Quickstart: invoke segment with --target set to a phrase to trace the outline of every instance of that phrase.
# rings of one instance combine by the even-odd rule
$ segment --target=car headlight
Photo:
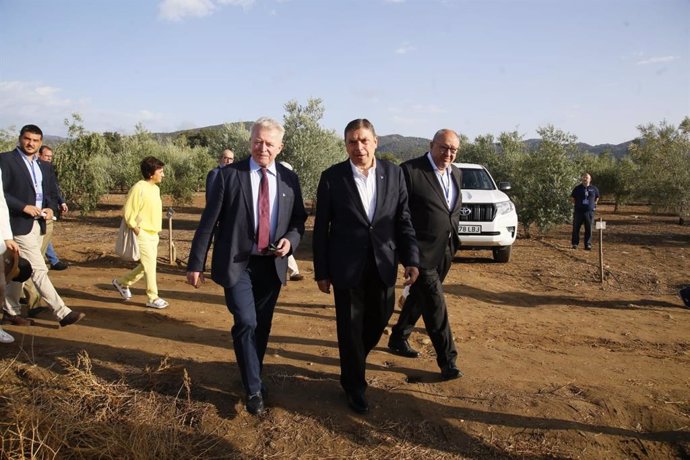
[[[508,214],[514,211],[515,207],[512,201],[508,200],[509,201],[505,201],[496,203],[497,214],[499,215],[503,215]]]

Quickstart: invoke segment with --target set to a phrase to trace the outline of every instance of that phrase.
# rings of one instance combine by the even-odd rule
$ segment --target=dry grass
[[[165,396],[153,391],[134,390],[122,382],[109,383],[93,374],[89,355],[83,350],[73,363],[65,359],[59,360],[64,370],[62,375],[16,359],[0,361],[0,450],[2,459],[100,458],[104,459],[195,458],[210,458],[219,455],[221,438],[215,433],[206,432],[204,420],[210,407],[190,400],[190,381],[185,371],[176,397]],[[141,376],[150,380],[168,369],[167,361],[163,360],[157,369],[145,369]]]

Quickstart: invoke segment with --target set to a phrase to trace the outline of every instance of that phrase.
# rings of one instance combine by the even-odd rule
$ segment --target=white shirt
[[[270,230],[269,241],[275,243],[275,235],[277,226],[278,210],[278,202],[276,201],[277,191],[277,175],[275,161],[266,167],[267,173],[269,197],[270,223]],[[249,162],[252,193],[252,198],[254,206],[254,231],[258,233],[259,209],[259,195],[260,183],[262,178],[261,167],[250,157]],[[255,254],[259,254],[255,241],[253,252]]]
[[[457,189],[452,177],[452,170],[450,164],[441,175],[441,171],[437,167],[432,158],[429,151],[426,155],[435,173],[436,177],[440,184],[444,194],[448,208],[453,210],[457,197]]]
[[[350,161],[352,171],[355,183],[361,200],[366,214],[370,223],[372,222],[375,214],[376,196],[376,162],[374,159],[374,165],[368,170],[368,174],[365,175]]]

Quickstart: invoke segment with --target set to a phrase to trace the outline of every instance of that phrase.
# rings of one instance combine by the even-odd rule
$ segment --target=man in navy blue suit
[[[40,295],[47,303],[63,327],[79,322],[85,315],[67,307],[56,291],[48,276],[48,271],[41,248],[47,220],[51,220],[58,207],[58,190],[49,164],[37,161],[37,154],[42,143],[43,133],[37,125],[25,125],[20,132],[18,146],[15,150],[0,154],[0,166],[2,170],[3,190],[10,213],[10,224],[22,256],[30,262],[33,271],[31,278]],[[6,303],[2,322],[18,325],[31,325],[33,321],[20,316],[21,309],[19,299],[22,289],[22,283],[9,282],[7,286]]]
[[[216,178],[192,242],[188,265],[187,282],[197,288],[204,280],[204,263],[211,236],[215,232],[211,272],[213,281],[224,288],[226,304],[234,319],[232,334],[235,353],[247,397],[246,408],[251,414],[260,415],[265,411],[264,401],[266,389],[261,380],[261,373],[275,305],[282,286],[286,283],[287,257],[295,251],[303,234],[306,217],[299,181],[296,174],[275,161],[283,146],[284,129],[276,120],[261,118],[251,127],[250,158],[224,166]]]

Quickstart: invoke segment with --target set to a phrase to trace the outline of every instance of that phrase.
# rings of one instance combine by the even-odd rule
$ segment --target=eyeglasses
[[[457,153],[458,149],[458,148],[453,147],[445,145],[440,145],[442,146],[438,146],[438,148],[442,153],[444,152],[448,152],[454,155]]]

